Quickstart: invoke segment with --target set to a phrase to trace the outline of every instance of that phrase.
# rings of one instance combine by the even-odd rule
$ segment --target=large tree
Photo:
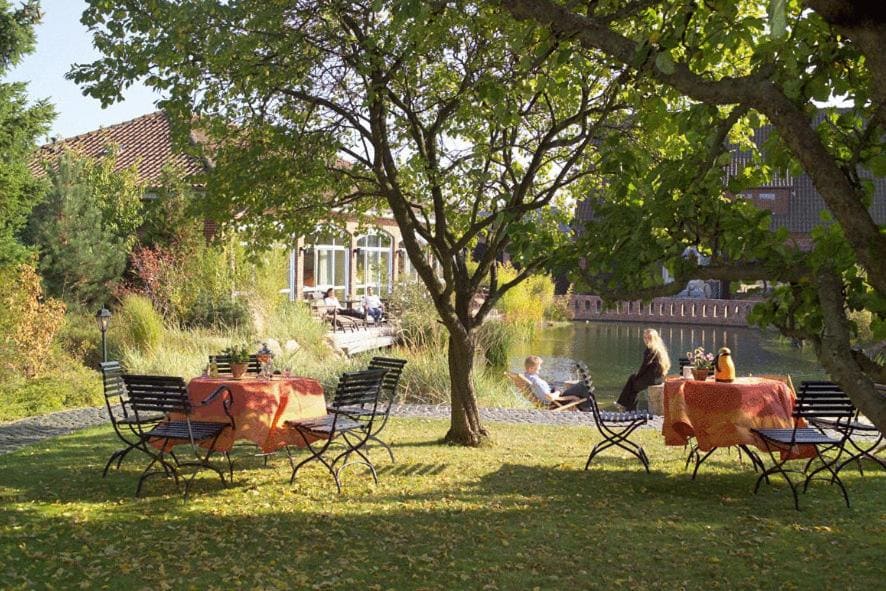
[[[213,172],[206,183],[216,219],[228,219],[258,245],[310,232],[317,221],[339,213],[389,209],[402,230],[403,244],[448,331],[452,410],[448,442],[477,445],[487,435],[480,421],[472,379],[477,330],[502,294],[540,268],[568,239],[557,223],[568,210],[566,190],[593,170],[594,144],[606,132],[609,118],[619,107],[620,75],[592,56],[561,45],[556,35],[539,31],[476,2],[426,3],[414,0],[346,2],[259,0],[153,3],[92,1],[83,18],[105,58],[74,69],[72,77],[105,103],[119,98],[120,90],[137,78],[167,94],[163,106],[181,123],[197,118],[213,147]],[[498,281],[496,260],[505,248],[521,269],[515,279]],[[468,255],[481,240],[486,247],[474,265]],[[475,296],[488,289],[479,308]]]
[[[28,218],[29,213],[41,196],[42,186],[30,173],[28,165],[36,146],[37,138],[46,133],[48,126],[54,115],[52,107],[43,100],[29,105],[25,83],[0,82],[0,149],[2,153],[0,160],[0,266],[20,261],[27,256],[27,250],[20,241],[20,233]],[[33,27],[40,20],[39,3],[30,1],[14,10],[6,0],[0,0],[0,76],[5,75],[11,67],[19,63],[22,57],[33,50],[35,41]]]
[[[880,3],[831,0],[786,1],[666,0],[563,2],[555,0],[499,0],[518,19],[535,21],[547,30],[592,52],[601,52],[627,66],[647,85],[647,94],[638,101],[637,135],[648,151],[614,150],[610,171],[622,166],[631,183],[613,182],[609,197],[598,202],[598,216],[610,224],[592,224],[588,236],[600,242],[612,238],[612,229],[631,228],[630,235],[618,237],[613,248],[602,249],[593,260],[606,265],[602,286],[621,285],[649,296],[670,291],[650,270],[664,263],[682,279],[690,276],[729,279],[770,279],[784,282],[773,297],[757,311],[759,320],[777,325],[784,333],[812,341],[823,366],[843,386],[860,409],[882,429],[886,429],[886,400],[874,390],[874,381],[884,381],[886,368],[850,346],[854,327],[849,314],[856,309],[871,312],[875,330],[883,338],[886,307],[886,235],[869,210],[873,188],[870,175],[886,175],[886,23]],[[809,175],[833,218],[815,230],[813,252],[804,252],[787,242],[785,234],[768,234],[769,219],[730,201],[723,191],[724,177],[733,193],[771,177],[770,164],[776,169],[802,168]],[[756,167],[725,174],[729,166],[728,144],[740,144],[754,156]],[[713,256],[714,265],[701,269],[679,257],[688,244],[699,246]],[[747,128],[764,122],[775,130],[762,155],[750,141]],[[821,110],[822,101],[842,97],[847,108]]]

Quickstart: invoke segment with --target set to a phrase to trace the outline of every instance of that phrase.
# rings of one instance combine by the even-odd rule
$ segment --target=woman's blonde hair
[[[665,346],[657,330],[650,328],[646,328],[643,333],[644,338],[648,338],[649,342],[649,347],[655,354],[662,368],[662,375],[667,375],[668,372],[671,366],[669,355]]]

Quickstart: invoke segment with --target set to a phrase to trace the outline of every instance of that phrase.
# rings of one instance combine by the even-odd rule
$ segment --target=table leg
[[[698,450],[696,450],[696,462],[691,479],[694,480],[696,477],[698,470],[701,465],[712,453],[718,449],[715,447],[710,450],[706,452],[703,456],[699,454]]]
[[[759,455],[749,448],[746,444],[743,444],[738,447],[747,454],[751,461],[753,465],[755,472],[759,469],[760,471],[765,473],[765,467]],[[768,484],[768,475],[766,478]]]

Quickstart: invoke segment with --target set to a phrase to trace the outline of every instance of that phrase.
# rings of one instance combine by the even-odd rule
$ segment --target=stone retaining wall
[[[758,300],[737,300],[670,298],[655,298],[650,303],[638,300],[612,303],[607,307],[600,296],[590,295],[570,295],[569,300],[569,309],[574,320],[626,321],[716,325],[723,326],[748,326],[747,316]]]

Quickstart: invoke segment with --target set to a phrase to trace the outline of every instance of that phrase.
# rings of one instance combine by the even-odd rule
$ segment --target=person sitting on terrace
[[[557,386],[553,387],[537,374],[540,369],[543,361],[539,356],[531,355],[525,359],[524,364],[525,370],[523,374],[530,383],[533,394],[543,403],[548,404],[555,402],[566,404],[577,401],[586,399],[588,395],[586,386],[582,383],[577,383],[562,391]],[[579,410],[587,410],[580,405],[578,405]]]
[[[362,306],[364,311],[368,316],[372,317],[375,323],[379,323],[384,312],[383,305],[379,296],[373,293],[373,287],[367,286],[365,294],[362,299]]]
[[[640,369],[629,377],[617,401],[618,406],[629,411],[636,410],[638,393],[650,386],[663,383],[664,377],[670,368],[670,359],[666,348],[659,334],[655,329],[647,328],[643,333],[645,349]]]
[[[345,316],[349,316],[365,320],[366,316],[361,312],[343,307],[335,295],[333,288],[329,288],[324,293],[323,301],[329,311],[336,311],[337,314]]]

